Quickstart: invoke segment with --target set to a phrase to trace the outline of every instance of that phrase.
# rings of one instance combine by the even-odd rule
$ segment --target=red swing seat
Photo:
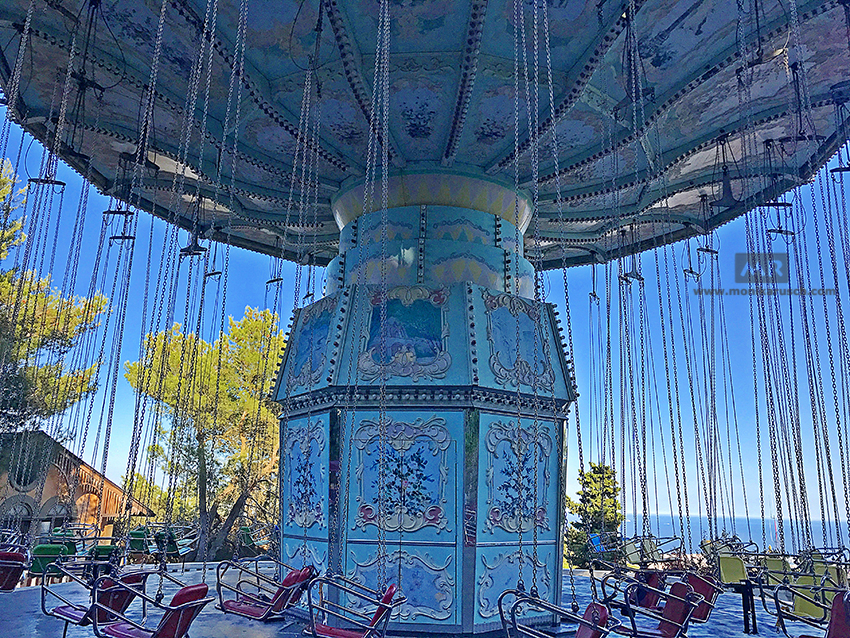
[[[699,594],[695,594],[691,586],[683,582],[675,582],[668,592],[658,592],[660,597],[664,602],[664,607],[660,614],[653,611],[631,605],[627,602],[625,611],[631,622],[623,624],[613,629],[615,633],[633,638],[679,638],[685,635],[691,616],[702,598]],[[659,621],[657,626],[653,628],[638,626],[636,622],[636,615],[644,616]],[[633,584],[628,588],[626,600],[629,599],[628,592],[639,585]]]
[[[27,558],[24,553],[16,551],[0,551],[0,592],[10,592],[14,590],[26,568]]]
[[[644,608],[657,610],[660,609],[660,596],[657,592],[666,590],[666,573],[658,570],[642,570],[636,573],[636,580],[648,587],[640,586],[636,589],[631,603]]]
[[[115,614],[124,614],[138,592],[144,592],[145,583],[151,572],[134,572],[116,578],[126,587],[119,586],[117,581],[111,576],[102,577],[98,582],[96,588],[96,599],[99,604],[86,607],[81,605],[69,604],[60,605],[48,611],[44,605],[44,593],[50,589],[44,584],[42,588],[42,608],[45,614],[56,617],[65,622],[63,637],[67,634],[68,625],[87,626],[92,625],[96,614],[98,623],[105,625],[116,620]],[[56,595],[53,591],[49,593]]]
[[[574,612],[523,590],[505,590],[498,599],[499,613],[505,635],[510,636],[525,636],[529,638],[550,638],[551,634],[543,631],[529,624],[523,624],[518,618],[518,609],[543,612],[555,616],[561,623],[565,620],[579,624],[573,638],[606,638],[619,621],[610,617],[610,611],[606,605],[595,601],[590,603],[581,617]],[[514,600],[507,610],[505,601],[510,596],[514,596]]]
[[[695,593],[701,595],[703,599],[694,611],[689,622],[696,623],[706,623],[715,607],[717,598],[723,590],[719,583],[712,577],[689,572],[683,576],[683,581],[690,585]]]
[[[826,634],[824,638],[847,638],[850,634],[850,591],[841,596],[837,596],[833,599],[831,607],[830,618]],[[802,636],[799,638],[816,638],[811,636]]]
[[[609,611],[607,607],[597,602],[592,602],[587,607],[582,617],[583,620],[592,624],[580,624],[575,634],[575,638],[603,638],[608,632],[604,632],[592,626],[605,627],[607,628],[609,616]]]
[[[379,601],[370,600],[369,596],[359,592],[355,588],[366,589],[353,582],[341,579],[345,584],[333,581],[337,579],[323,578],[317,578],[312,582],[308,592],[308,598],[311,614],[311,631],[314,638],[384,638],[389,620],[392,608],[402,603],[404,599],[393,601],[398,587],[394,584],[390,584]],[[368,623],[364,621],[369,617],[353,611],[354,615],[359,616],[363,620],[358,620],[340,613],[342,607],[337,607],[340,611],[333,610],[332,604],[326,600],[314,605],[312,598],[312,588],[316,583],[329,585],[337,588],[353,597],[375,604],[377,601],[377,607]],[[327,616],[332,616],[357,627],[357,629],[349,629],[327,625],[316,620],[317,611],[322,613],[327,621]]]
[[[95,634],[101,638],[185,638],[192,623],[203,608],[214,599],[205,597],[208,592],[208,586],[203,583],[185,586],[175,593],[169,605],[162,605],[144,594],[138,595],[164,612],[157,626],[152,630],[137,622],[133,621],[121,614],[111,614],[119,617],[118,621],[103,625],[99,621],[98,614],[94,615],[94,626]],[[100,603],[95,603],[98,609],[104,608]]]
[[[311,580],[316,574],[315,568],[311,565],[299,570],[292,570],[283,580],[274,595],[267,600],[243,591],[238,591],[236,599],[223,600],[221,583],[219,587],[220,608],[226,613],[232,613],[253,619],[264,621],[279,615],[284,614],[298,603],[302,597]]]
[[[602,600],[603,604],[618,610],[625,610],[626,606],[639,607],[655,611],[661,611],[662,596],[667,587],[667,573],[663,571],[645,569],[633,571],[613,571],[605,575],[601,580]]]

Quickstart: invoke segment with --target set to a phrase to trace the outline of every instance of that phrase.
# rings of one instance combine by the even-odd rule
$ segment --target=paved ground
[[[0,638],[59,638],[64,624],[58,619],[44,615],[40,609],[40,587],[30,587],[0,596]],[[190,633],[193,638],[293,638],[301,635],[304,625],[297,622],[279,621],[263,624],[220,612],[210,603],[196,620]],[[689,638],[743,638],[739,595],[726,593],[719,598],[717,608],[707,625],[693,625],[688,633]],[[767,638],[775,638],[782,635],[774,629],[773,619],[763,611],[760,601],[756,601],[760,636]],[[577,571],[575,579],[577,599],[582,608],[590,601],[589,581],[585,573]],[[87,602],[87,594],[72,582],[55,586],[56,590],[74,602]],[[175,575],[188,583],[201,582],[201,566],[190,566],[182,575],[178,568]],[[67,638],[90,638],[93,634],[92,629],[70,626]],[[167,602],[177,587],[166,580],[163,590]],[[211,567],[207,573],[206,582],[212,586],[214,596],[215,572]],[[568,579],[564,579],[565,603],[569,604],[571,597]],[[147,590],[154,592],[158,581],[152,576]],[[802,633],[819,634],[813,630],[805,631],[800,627],[795,635]],[[139,610],[129,614],[139,616]]]

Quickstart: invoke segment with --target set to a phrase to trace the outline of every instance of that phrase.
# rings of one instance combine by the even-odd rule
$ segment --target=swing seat
[[[660,613],[640,607],[633,606],[627,603],[625,613],[630,621],[612,629],[614,633],[632,638],[680,638],[685,636],[689,622],[694,611],[702,600],[702,596],[695,593],[691,586],[683,582],[675,582],[668,592],[657,591],[658,597],[664,601],[663,609]],[[651,620],[657,620],[658,624],[654,627],[639,626],[636,621],[638,615]],[[639,584],[633,584],[628,588],[626,598],[628,602],[630,590],[638,588]]]
[[[267,551],[271,544],[273,535],[268,525],[262,524],[256,524],[251,526],[245,525],[240,528],[240,546],[250,552],[252,556],[257,556]]]
[[[615,532],[588,533],[587,547],[588,551],[594,561],[604,564],[612,560],[616,561],[619,555],[619,535]]]
[[[99,579],[95,586],[97,605],[84,606],[70,603],[65,598],[50,590],[47,584],[42,584],[42,609],[45,614],[53,616],[65,622],[63,637],[65,636],[69,625],[86,626],[92,625],[96,614],[100,623],[105,625],[116,620],[115,614],[124,614],[138,592],[144,592],[146,581],[151,572],[132,572],[117,578],[119,582],[128,587],[118,586],[118,582],[112,577],[106,576]],[[67,604],[57,606],[51,610],[47,610],[45,606],[45,596],[49,593]],[[70,577],[85,586],[83,582],[72,574],[68,573]]]
[[[220,574],[217,585],[220,603],[219,607],[226,613],[231,613],[256,620],[265,621],[277,616],[284,614],[298,604],[311,579],[317,574],[314,566],[308,566],[302,569],[290,571],[280,584],[278,588],[271,597],[261,593],[253,594],[241,589],[247,584],[254,587],[258,586],[246,579],[240,579],[236,586],[232,587],[222,582],[223,573]],[[230,589],[237,592],[236,599],[223,600],[223,589]],[[255,572],[253,577],[272,582]]]
[[[26,567],[26,563],[27,559],[25,553],[14,551],[0,551],[0,592],[10,592],[14,590],[22,575]]]
[[[148,629],[145,625],[131,620],[122,614],[108,611],[111,617],[117,617],[117,621],[104,625],[99,621],[98,614],[94,615],[94,633],[100,638],[185,638],[193,621],[205,606],[214,599],[205,597],[209,587],[203,583],[183,587],[175,593],[169,605],[162,605],[144,594],[139,594],[139,596],[163,612],[158,625],[153,629]],[[96,602],[97,610],[105,609],[103,604]],[[118,582],[115,586],[127,588],[127,586]]]
[[[787,558],[783,556],[777,555],[776,556],[768,554],[760,561],[763,569],[760,575],[759,583],[760,587],[763,585],[770,588],[780,585],[793,575],[793,573]]]
[[[606,631],[609,618],[609,612],[606,606],[596,602],[589,604],[582,617],[582,621],[575,634],[575,638],[603,638],[609,633],[610,629]]]
[[[841,595],[835,597],[832,602],[829,622],[826,634],[823,638],[847,638],[850,634],[850,591]],[[821,638],[808,635],[803,635],[798,638]]]
[[[145,553],[147,549],[147,545],[146,541],[147,533],[144,528],[136,528],[138,529],[131,530],[128,535],[128,544],[130,553],[137,554]]]
[[[666,572],[655,570],[642,570],[636,574],[636,579],[639,585],[634,591],[633,595],[634,599],[629,601],[631,604],[650,609],[659,609],[660,596],[657,592],[666,590]]]
[[[777,620],[777,625],[787,636],[786,625],[788,621],[799,622],[822,630],[827,628],[831,618],[830,614],[837,601],[843,601],[846,591],[831,590],[836,595],[830,600],[826,595],[831,589],[819,586],[819,579],[814,576],[799,576],[794,584],[782,584],[775,588],[773,595]]]
[[[548,614],[552,614],[561,621],[567,621],[578,624],[573,638],[606,638],[614,627],[620,624],[618,620],[610,617],[610,612],[607,606],[599,602],[591,602],[581,616],[569,609],[564,608],[520,590],[507,590],[500,595],[498,602],[499,612],[503,629],[506,636],[525,636],[529,638],[550,638],[551,634],[542,631],[519,621],[518,614],[520,609],[527,610],[531,609]],[[506,614],[504,600],[509,596],[514,596],[514,600]]]
[[[406,598],[394,599],[398,587],[391,583],[379,599],[375,597],[376,593],[357,583],[341,577],[325,577],[314,579],[307,590],[311,621],[310,628],[313,638],[384,638],[393,608],[405,602]],[[345,608],[328,600],[327,596],[321,596],[321,586],[337,589],[350,599],[357,599],[370,606],[376,606],[371,618],[365,613]],[[351,629],[327,624],[332,617],[352,627]],[[318,596],[314,596],[313,591],[318,586],[319,590]]]
[[[54,544],[41,544],[35,546],[32,550],[32,561],[28,571],[29,576],[56,576],[60,573],[53,564],[59,559],[68,555],[68,551],[66,545]]]
[[[604,604],[613,608],[623,610],[628,605],[654,610],[660,610],[660,594],[666,590],[667,585],[665,572],[657,570],[639,570],[632,574],[623,571],[610,573],[604,576],[601,582],[602,600]]]
[[[712,577],[689,572],[683,576],[683,581],[690,585],[695,593],[701,595],[703,599],[694,611],[690,621],[693,623],[706,623],[715,607],[717,599],[723,589]]]

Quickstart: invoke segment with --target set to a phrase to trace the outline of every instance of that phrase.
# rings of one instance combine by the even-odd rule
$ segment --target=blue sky
[[[652,511],[670,511],[665,472],[673,484],[670,454],[669,406],[666,393],[665,364],[662,354],[654,255],[647,253],[640,258],[639,267],[644,278],[647,298],[646,342],[648,355],[642,376],[640,363],[632,360],[630,379],[651,378],[654,370],[657,394],[648,380],[648,438],[656,445],[655,464],[650,463],[647,479]],[[759,490],[754,425],[750,301],[746,296],[723,296],[743,465],[751,516],[758,515]],[[581,397],[579,407],[583,427],[585,460],[598,460],[590,441],[598,437],[598,419],[591,418],[600,396],[590,365],[604,353],[592,342],[591,307],[604,311],[605,305],[592,306],[593,270],[588,266],[569,270],[576,376]],[[122,360],[136,360],[140,338],[145,261],[149,247],[148,236],[152,231],[154,260],[159,260],[166,224],[143,212],[138,227]],[[269,257],[232,247],[226,313],[239,319],[247,306],[262,306],[270,302],[266,285],[272,265]],[[107,474],[116,481],[125,471],[133,414],[134,395],[122,376],[118,386]],[[817,505],[817,482],[812,453],[812,417],[802,351],[802,338],[797,314],[795,369],[799,383],[800,413],[805,462],[813,518],[820,518]],[[86,209],[85,235],[75,294],[85,294],[100,232],[101,214],[110,201],[91,188]],[[734,287],[735,254],[748,251],[742,218],[719,228],[713,242],[724,287]],[[59,250],[53,270],[54,282],[61,281],[75,211],[83,188],[83,179],[63,165],[57,176],[68,183],[64,198],[64,214],[59,233]],[[697,478],[700,474],[693,455],[693,420],[688,389],[694,386],[688,375],[679,343],[679,373],[691,511],[698,512]],[[812,199],[810,187],[802,187],[801,196],[809,242],[802,252],[804,265],[819,284],[813,227],[811,223]],[[23,137],[21,179],[38,174],[43,149],[28,137]],[[293,307],[294,265],[285,263],[280,296],[284,327]],[[547,300],[557,305],[565,322],[562,272],[556,270],[546,274]],[[825,385],[829,386],[829,371],[826,366],[822,299],[815,298],[815,318],[810,322],[821,334],[819,363]],[[741,480],[737,446],[733,446],[733,475],[730,481],[728,468],[722,473],[734,488],[738,516],[743,516]],[[772,512],[773,489],[766,436],[763,432],[765,495],[768,511]],[[700,298],[692,292],[697,283],[688,282],[683,299],[687,298],[696,331],[700,324]],[[723,433],[731,415],[727,400],[731,395],[718,386],[718,417]],[[573,430],[569,454],[569,492],[575,492],[578,453]],[[5,154],[14,156],[22,140],[20,128],[14,126]],[[686,258],[686,245],[680,243],[671,248],[680,271]],[[827,387],[826,410],[830,430],[834,430],[834,405]],[[834,313],[835,297],[826,298],[835,344],[837,329]],[[661,299],[673,294],[673,310],[678,313],[678,298],[664,278]],[[692,356],[701,377],[707,354],[699,350]],[[619,359],[615,349],[614,360],[614,385],[622,383]],[[597,266],[597,292],[604,292],[604,266]],[[785,324],[780,330],[787,338],[791,336],[785,307]],[[83,456],[90,461],[94,429]],[[784,251],[781,237],[772,243],[773,250]],[[181,322],[184,302],[179,299],[176,319]],[[762,427],[766,433],[765,406],[762,399],[761,409]],[[846,265],[841,261],[838,266],[846,287]],[[681,323],[676,316],[674,330],[681,341]],[[180,231],[179,245],[188,243],[188,233]],[[614,342],[618,341],[619,320],[615,315]],[[636,344],[640,333],[635,322],[632,336]],[[697,402],[704,401],[700,387],[695,388]],[[662,438],[666,446],[666,465],[661,454]],[[723,383],[721,366],[717,366],[718,384]],[[180,294],[186,295],[185,271]],[[615,407],[619,421],[620,399],[615,399]],[[708,288],[707,270],[700,281]],[[826,253],[826,239],[821,239],[821,252]],[[223,246],[218,249],[219,266],[223,257]],[[706,310],[711,298],[702,297]],[[215,296],[215,284],[207,292]],[[833,455],[838,461],[833,437]],[[0,117],[5,118],[5,109],[0,109]],[[843,496],[838,508],[843,512]],[[635,491],[630,489],[629,503]]]

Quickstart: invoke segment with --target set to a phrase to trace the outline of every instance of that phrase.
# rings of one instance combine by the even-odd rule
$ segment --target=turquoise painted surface
[[[369,310],[368,321],[362,322],[367,330],[361,337],[360,341],[365,344],[357,358],[357,372],[363,381],[369,383],[396,380],[439,382],[446,378],[454,361],[448,347],[448,340],[451,333],[449,312],[451,296],[447,288],[407,287],[400,286],[389,289],[386,293],[386,304],[380,288],[369,287]],[[382,322],[381,309],[386,306],[386,320]]]
[[[467,282],[503,291],[508,283],[511,290],[517,281],[519,294],[528,297],[533,295],[533,267],[522,255],[522,248],[511,239],[515,234],[515,226],[490,214],[476,210],[447,206],[427,206],[423,208],[409,206],[391,209],[388,213],[386,238],[382,237],[382,213],[378,211],[366,214],[349,223],[341,232],[340,257],[335,258],[329,271],[328,290],[333,293],[340,286],[360,283],[381,285],[383,276],[389,286],[422,284],[432,286]]]
[[[431,239],[440,240],[447,240],[478,244],[495,247],[495,235],[497,220],[492,214],[480,211],[443,206],[427,206],[426,236]]]
[[[382,325],[380,309],[372,308],[367,348],[372,351],[380,364],[387,364],[394,360],[408,358],[426,364],[431,363],[443,352],[442,325],[442,313],[440,307],[427,300],[415,300],[406,304],[398,299],[389,299],[386,304],[386,319]]]
[[[521,570],[524,585],[527,591],[535,583],[542,598],[551,597],[559,584],[560,570],[554,572],[552,566],[559,557],[561,551],[551,546],[538,546],[536,562],[533,549],[530,543],[525,543],[521,552],[518,545],[480,548],[477,552],[475,594],[475,615],[477,624],[487,622],[499,622],[498,607],[498,598],[505,590],[516,588]]]
[[[388,580],[397,584],[407,599],[394,616],[395,620],[423,623],[438,621],[448,624],[458,623],[460,602],[457,598],[459,591],[465,591],[458,587],[457,575],[458,571],[455,550],[450,547],[406,547],[402,549],[390,547],[383,569],[374,547],[360,545],[352,548],[351,567],[349,576],[377,590],[381,569],[386,570]],[[352,599],[348,604],[358,609],[361,603]]]
[[[282,495],[281,503],[283,543],[282,552],[284,561],[292,561],[299,555],[311,562],[315,560],[327,566],[327,543],[329,523],[328,493],[329,441],[329,417],[327,413],[319,413],[306,417],[291,419],[287,425],[282,423],[281,432],[283,468]]]
[[[292,387],[309,386],[315,384],[327,361],[326,353],[328,336],[332,319],[336,309],[335,304],[327,303],[323,307],[303,318],[294,345],[294,352],[291,372],[293,376]]]
[[[295,344],[326,339],[327,372],[310,388],[379,385],[382,379],[393,389],[387,402],[386,423],[381,427],[377,406],[340,415],[340,478],[344,482],[340,504],[347,543],[342,556],[344,572],[370,585],[383,568],[391,579],[399,579],[409,601],[398,616],[401,623],[459,623],[467,603],[477,625],[490,626],[497,593],[512,583],[501,582],[518,569],[518,536],[521,529],[529,556],[534,528],[538,537],[538,568],[543,592],[546,577],[557,580],[560,570],[559,503],[559,424],[541,419],[535,437],[533,416],[525,410],[517,431],[514,414],[480,408],[479,418],[468,422],[478,428],[476,468],[466,478],[478,484],[464,508],[464,456],[466,409],[408,409],[398,388],[476,386],[512,391],[510,372],[528,394],[534,377],[542,410],[554,399],[569,400],[566,370],[550,309],[498,291],[462,283],[449,286],[394,286],[386,290],[387,319],[381,336],[380,310],[384,300],[380,286],[351,286],[339,292],[331,307],[314,304],[301,310],[292,339]],[[328,416],[292,419],[282,450],[285,456],[284,553],[288,556],[313,556],[328,561],[328,540],[335,537],[326,504],[331,498],[316,501],[317,493],[328,494]],[[314,369],[322,358],[315,349],[295,347],[287,365],[297,372]],[[385,531],[388,562],[381,567],[376,554],[379,525]],[[464,551],[472,552],[476,572],[463,580],[461,565]],[[508,355],[493,361],[503,364],[498,378],[491,355],[494,351]],[[293,398],[303,396],[308,385],[294,391]],[[516,343],[517,318],[520,322],[520,344]],[[533,572],[532,563],[523,563],[523,571]],[[490,249],[480,244],[468,243],[474,249]]]
[[[480,385],[506,389],[516,389],[518,384],[522,392],[537,392],[542,402],[551,402],[553,398],[565,398],[569,396],[570,374],[565,367],[560,339],[558,339],[551,307],[546,304],[537,305],[528,300],[474,286],[471,303],[474,309],[480,366]],[[517,329],[520,339],[517,343]]]
[[[479,420],[478,539],[476,558],[476,616],[481,622],[494,620],[498,595],[505,589],[515,587],[520,568],[520,533],[523,539],[522,552],[523,581],[528,589],[532,583],[532,574],[537,571],[537,587],[548,596],[561,569],[558,486],[560,481],[559,444],[557,426],[550,421],[540,421],[535,429],[533,417],[528,415],[520,419],[518,429],[516,418],[481,411]],[[537,569],[533,568],[535,526],[537,539]]]
[[[380,286],[349,287],[347,296],[341,293],[300,310],[290,341],[293,345],[285,363],[282,381],[288,383],[290,399],[309,390],[335,385],[376,385],[384,378],[391,385],[476,385],[506,390],[536,391],[542,404],[551,405],[553,398],[567,400],[570,396],[570,372],[567,368],[551,307],[481,287],[456,284],[447,286],[390,286],[388,291],[386,341],[382,352],[380,310]],[[277,399],[283,403],[287,397],[287,385],[283,382],[278,386]],[[521,340],[517,346],[517,326]]]
[[[345,560],[345,572],[370,586],[376,585],[380,568],[377,558],[377,540],[379,517],[383,519],[388,557],[385,567],[388,579],[398,582],[409,601],[400,611],[400,619],[412,622],[439,620],[450,623],[457,622],[461,588],[459,566],[460,550],[459,505],[462,453],[458,441],[462,440],[464,419],[463,411],[392,410],[387,411],[383,462],[378,411],[357,410],[355,426],[349,435],[352,443],[350,488],[346,521],[348,544]],[[343,458],[341,474],[347,474],[348,459]]]
[[[550,421],[539,421],[535,432],[533,416],[525,414],[520,420],[520,428],[516,423],[516,416],[493,414],[482,411],[479,420],[479,462],[478,543],[516,542],[520,529],[529,539],[536,524],[539,540],[558,540],[557,522],[558,510],[559,444],[556,426]]]
[[[458,533],[457,524],[460,457],[458,439],[462,437],[463,411],[401,411],[393,408],[387,412],[383,466],[384,478],[381,482],[380,439],[379,415],[377,411],[358,410],[355,417],[357,421],[352,434],[351,474],[348,506],[349,538],[353,540],[377,539],[377,524],[382,514],[388,543],[404,538],[435,542],[454,542]],[[343,459],[341,471],[345,474],[347,461]]]
[[[294,326],[288,342],[282,369],[278,373],[279,378],[275,398],[283,404],[294,396],[326,385],[326,379],[331,367],[332,354],[329,345],[329,338],[340,316],[339,295],[329,295],[310,305],[296,311]]]

